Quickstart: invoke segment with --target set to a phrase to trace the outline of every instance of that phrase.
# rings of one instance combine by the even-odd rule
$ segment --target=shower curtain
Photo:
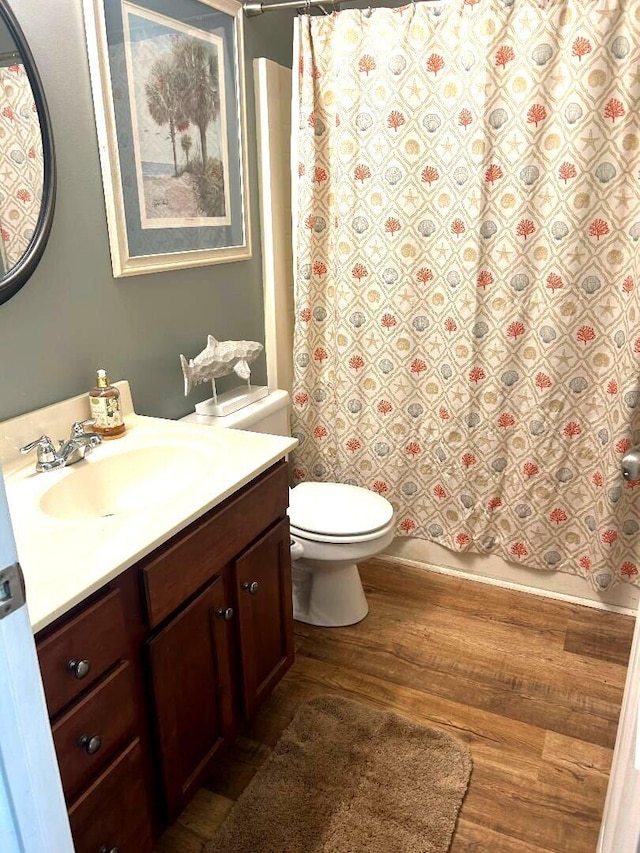
[[[639,583],[640,481],[625,483],[621,474],[621,455],[640,439],[640,4],[605,0],[450,0],[441,9],[422,2],[396,9],[353,10],[299,20],[294,129],[298,163],[293,195],[297,214],[293,426],[300,443],[293,462],[293,480],[332,480],[365,486],[390,499],[396,511],[398,533],[430,539],[455,550],[493,553],[528,566],[577,573],[602,590],[621,580]]]
[[[23,256],[32,238],[40,211],[44,174],[42,146],[39,121],[30,84],[23,65],[19,63],[0,68],[0,137],[3,156],[3,167],[0,173],[0,234],[2,263],[5,269],[11,269]]]

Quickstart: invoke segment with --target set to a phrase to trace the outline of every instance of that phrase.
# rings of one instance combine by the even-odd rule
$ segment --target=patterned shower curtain
[[[0,173],[0,231],[2,264],[5,269],[10,269],[21,259],[31,241],[40,211],[44,176],[43,157],[39,120],[27,74],[22,64],[14,64],[7,67],[0,67],[0,149],[2,153],[2,169]]]
[[[621,475],[621,455],[640,440],[640,3],[617,0],[450,0],[440,10],[421,2],[398,9],[350,10],[323,17],[302,17],[299,22],[297,158],[297,228],[294,431],[300,442],[293,467],[293,480],[332,480],[365,486],[387,497],[396,509],[399,533],[429,539],[455,550],[498,554],[512,563],[579,574],[601,590],[620,580],[639,583],[640,481],[625,483]]]

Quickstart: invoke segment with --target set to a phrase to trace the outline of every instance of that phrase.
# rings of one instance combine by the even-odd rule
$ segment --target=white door
[[[26,605],[0,618],[0,836],[2,853],[43,853],[48,850],[60,853],[73,853],[73,847],[50,728],[32,631]],[[17,557],[2,475],[0,469],[0,572],[16,563]],[[0,616],[15,598],[16,589],[0,581]]]

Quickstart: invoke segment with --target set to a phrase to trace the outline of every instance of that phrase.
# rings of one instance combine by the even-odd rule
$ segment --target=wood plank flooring
[[[296,622],[296,663],[258,714],[248,731],[222,760],[211,780],[158,842],[157,853],[196,853],[213,834],[295,713],[300,702],[320,693],[332,692],[396,711],[421,723],[440,726],[469,744],[475,765],[450,852],[454,853],[595,853],[633,630],[632,618],[375,560],[360,568],[370,608],[369,616],[359,625],[340,629],[319,629]]]

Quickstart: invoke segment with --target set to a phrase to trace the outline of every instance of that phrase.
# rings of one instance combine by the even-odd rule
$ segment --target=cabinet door
[[[250,718],[260,703],[282,677],[293,662],[294,656],[289,520],[285,518],[258,540],[235,561],[235,576],[238,607],[243,680],[243,690],[245,713]]]
[[[224,614],[228,605],[225,601],[223,578],[219,577],[207,587],[154,637],[147,642],[158,744],[168,819],[173,820],[194,793],[212,758],[232,726],[232,707],[230,681],[229,632],[233,623],[225,621]]]

